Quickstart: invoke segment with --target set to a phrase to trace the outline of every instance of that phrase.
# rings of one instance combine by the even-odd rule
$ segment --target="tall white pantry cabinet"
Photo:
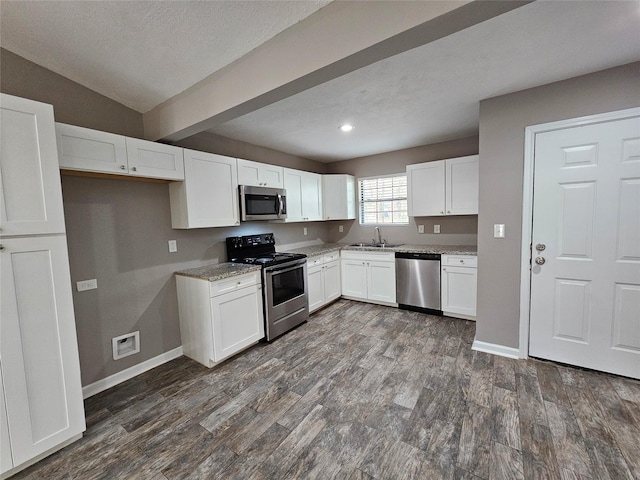
[[[3,477],[10,475],[82,436],[85,423],[77,343],[54,122],[53,106],[1,93],[0,98],[0,267],[1,304],[0,309],[0,437],[2,451],[0,469]]]

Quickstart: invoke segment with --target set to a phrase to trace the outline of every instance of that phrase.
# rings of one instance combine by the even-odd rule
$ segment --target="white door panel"
[[[533,228],[532,238],[534,258],[544,259],[544,265],[533,263],[531,280],[530,355],[633,377],[640,378],[640,249],[640,117],[540,133],[536,135]],[[536,252],[536,244],[544,244],[546,249]]]

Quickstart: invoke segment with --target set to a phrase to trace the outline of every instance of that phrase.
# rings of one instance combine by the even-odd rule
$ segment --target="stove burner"
[[[275,252],[275,240],[272,233],[267,234],[261,234],[242,237],[231,237],[227,238],[227,252],[230,262],[262,265],[264,267],[278,264],[293,260],[298,260],[306,257],[305,255],[282,252]]]

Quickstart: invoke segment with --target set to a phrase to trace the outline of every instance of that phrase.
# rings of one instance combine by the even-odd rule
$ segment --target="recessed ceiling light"
[[[353,130],[354,126],[349,124],[345,124],[339,127],[342,132],[349,132]]]

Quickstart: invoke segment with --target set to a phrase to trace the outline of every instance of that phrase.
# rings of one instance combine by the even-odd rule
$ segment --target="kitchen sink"
[[[399,244],[382,244],[362,243],[353,243],[355,244],[351,244],[348,246],[355,247],[362,247],[381,248],[391,248],[399,246]]]

